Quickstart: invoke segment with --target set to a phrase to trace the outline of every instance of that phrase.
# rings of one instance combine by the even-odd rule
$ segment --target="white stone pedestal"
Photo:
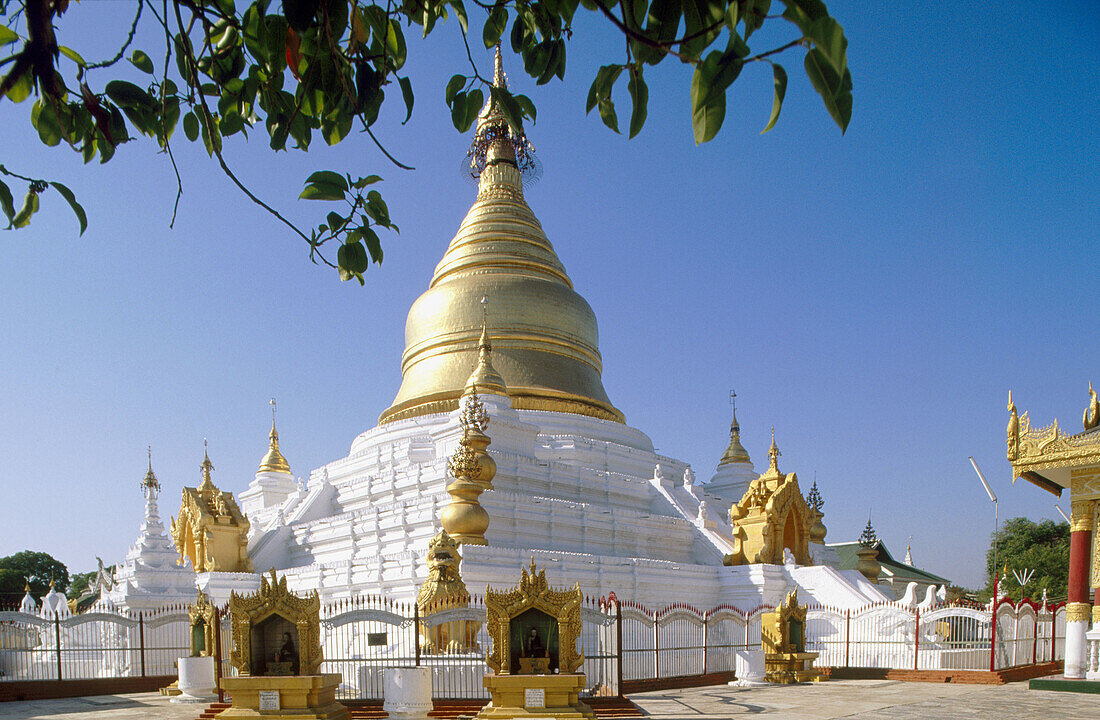
[[[397,667],[395,668],[386,668],[384,672],[384,700],[383,709],[392,719],[411,720],[415,718],[426,718],[428,712],[432,710],[432,688],[430,667]]]
[[[213,657],[182,657],[177,660],[179,673],[178,686],[181,694],[172,698],[171,703],[208,703],[217,698],[214,694],[215,682],[215,666]]]
[[[731,686],[744,687],[760,686],[767,684],[765,677],[765,663],[764,652],[762,648],[758,647],[750,650],[737,650],[735,658],[735,671],[736,679],[727,684]]]

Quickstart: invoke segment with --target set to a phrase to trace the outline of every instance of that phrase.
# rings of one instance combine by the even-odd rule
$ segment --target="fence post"
[[[1056,654],[1056,621],[1057,607],[1051,613],[1051,622],[1050,645],[1051,649],[1050,654],[1050,662],[1055,662]]]
[[[623,697],[623,662],[624,658],[623,649],[623,632],[621,606],[617,598],[615,604],[616,640],[617,670],[616,668],[617,692],[619,698]]]
[[[655,610],[652,615],[653,619],[653,633],[654,655],[654,679],[658,679],[660,677],[659,670],[659,634],[658,611]]]
[[[915,623],[915,634],[914,657],[914,670],[919,670],[919,654],[920,632],[920,610],[919,606],[916,610]]]
[[[220,608],[215,607],[214,611],[215,633],[215,680],[217,688],[218,703],[224,703],[224,691],[219,681],[223,676],[222,653],[222,612]]]
[[[1038,610],[1035,611],[1035,619],[1033,627],[1033,642],[1032,657],[1031,661],[1033,665],[1038,663],[1037,656],[1037,642],[1039,634],[1039,621]]]
[[[850,630],[851,610],[849,607],[846,611],[845,644],[845,668],[849,667],[850,651]]]
[[[62,668],[61,645],[60,623],[58,614],[55,610],[54,615],[55,641],[56,645],[57,677],[58,681],[62,680]]]
[[[704,613],[703,622],[703,667],[702,674],[707,675],[708,659],[708,654],[709,650],[708,643],[708,633],[710,613]]]
[[[996,632],[997,628],[997,610],[998,600],[996,596],[997,592],[996,583],[994,589],[994,597],[992,605],[991,617],[990,640],[990,654],[989,671],[993,673],[996,669],[995,664]]]
[[[140,655],[140,661],[141,677],[146,677],[145,648],[144,628],[143,619],[143,614],[140,610],[138,614]]]
[[[415,666],[419,667],[421,663],[421,648],[419,639],[420,625],[419,604],[413,601],[414,619],[413,627],[414,629],[414,636],[413,640],[415,655]]]

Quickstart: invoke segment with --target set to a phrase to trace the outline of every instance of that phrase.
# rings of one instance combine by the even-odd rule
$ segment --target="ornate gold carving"
[[[1100,625],[1100,605],[1092,607],[1092,621],[1093,625]]]
[[[582,628],[580,612],[583,598],[578,582],[571,590],[556,590],[549,587],[543,570],[538,570],[532,557],[530,567],[521,569],[521,578],[519,586],[504,592],[497,592],[487,587],[485,599],[486,611],[486,627],[492,643],[485,662],[496,674],[511,675],[511,621],[519,615],[532,608],[547,614],[556,620],[558,628],[558,669],[560,674],[573,674],[583,664],[584,656],[576,647]]]
[[[1093,529],[1094,521],[1093,513],[1094,501],[1090,500],[1073,500],[1071,503],[1071,532],[1086,531],[1090,531]]]
[[[463,432],[459,447],[448,461],[448,471],[453,479],[446,487],[451,500],[441,513],[441,524],[455,541],[466,544],[487,545],[484,535],[489,525],[489,515],[479,504],[479,497],[485,490],[491,490],[496,468],[495,462],[485,450],[491,441],[485,433],[489,423],[488,414],[474,392],[466,396],[460,420]]]
[[[320,642],[320,625],[319,621],[320,601],[316,590],[304,598],[294,595],[288,590],[286,577],[277,578],[273,567],[270,571],[270,581],[267,576],[261,577],[261,586],[258,592],[248,595],[240,595],[233,591],[230,596],[229,609],[233,640],[230,663],[242,675],[250,675],[253,662],[251,646],[252,628],[275,614],[295,625],[298,636],[298,661],[301,675],[314,675],[318,673],[323,657]]]
[[[818,654],[805,652],[806,622],[807,608],[797,603],[797,588],[789,592],[777,608],[761,616],[761,639],[765,657],[765,676],[768,681],[787,684],[806,681],[815,678],[819,673],[811,667]]]
[[[1063,433],[1057,420],[1045,427],[1032,428],[1027,411],[1019,415],[1010,395],[1008,408],[1010,416],[1007,431],[1007,457],[1013,467],[1014,477],[1020,477],[1024,472],[1089,465],[1100,465],[1100,432],[1090,431],[1069,435]]]
[[[213,655],[215,648],[215,628],[217,621],[217,610],[204,593],[199,589],[196,602],[189,607],[189,624],[192,630],[192,655],[209,656]],[[202,634],[202,648],[196,647],[197,633],[200,629]]]
[[[798,565],[807,565],[811,563],[808,547],[812,522],[811,511],[800,491],[796,474],[782,474],[778,468],[779,451],[776,445],[773,432],[772,444],[769,450],[770,467],[767,471],[751,482],[742,499],[730,508],[730,516],[734,538],[734,551],[723,558],[726,565],[736,565],[760,563],[783,564],[783,549],[790,549]]]
[[[1077,602],[1073,603],[1067,603],[1066,608],[1066,622],[1090,622],[1092,614],[1092,606],[1090,603]]]
[[[422,621],[420,632],[422,637],[421,644],[424,651],[429,653],[448,652],[466,652],[474,650],[477,646],[476,637],[480,624],[469,620],[459,620],[436,624],[423,622],[435,613],[458,608],[468,608],[470,601],[470,596],[460,574],[461,556],[458,549],[458,544],[444,529],[431,540],[428,547],[428,576],[418,592],[417,604]]]
[[[198,488],[183,487],[179,517],[170,520],[170,533],[179,554],[178,565],[189,559],[196,573],[216,571],[225,572],[252,572],[253,568],[247,552],[247,539],[250,523],[240,510],[232,494],[218,490],[212,482],[211,475],[214,468],[206,452],[201,466],[202,481]]]

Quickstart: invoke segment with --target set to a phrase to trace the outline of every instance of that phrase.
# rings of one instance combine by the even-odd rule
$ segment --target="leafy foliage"
[[[0,597],[4,604],[18,603],[25,594],[25,585],[29,583],[32,596],[39,599],[48,592],[51,579],[59,592],[64,592],[69,586],[69,574],[65,565],[46,553],[26,550],[0,558]]]
[[[330,146],[344,141],[355,129],[369,136],[392,163],[405,168],[379,144],[372,131],[389,90],[392,103],[399,95],[408,122],[414,107],[414,85],[404,70],[409,54],[406,32],[413,29],[426,38],[444,20],[463,37],[470,71],[453,75],[444,92],[454,127],[464,133],[474,124],[488,92],[515,131],[537,116],[534,101],[488,82],[478,69],[469,48],[471,12],[481,15],[480,39],[486,48],[505,43],[522,61],[523,70],[540,85],[565,78],[568,44],[578,10],[600,15],[626,37],[624,56],[600,68],[590,87],[585,111],[597,109],[604,124],[619,133],[615,83],[624,75],[630,102],[629,137],[642,132],[651,105],[645,70],[671,57],[694,67],[691,82],[691,121],[696,144],[713,140],[725,121],[727,91],[749,64],[771,65],[774,81],[773,105],[764,133],[777,123],[787,89],[787,72],[772,58],[789,49],[803,49],[805,74],[843,133],[853,110],[844,31],[820,0],[782,0],[782,14],[771,14],[773,0],[386,0],[253,0],[238,5],[232,0],[139,0],[127,40],[114,58],[90,64],[76,49],[60,44],[53,24],[68,8],[69,0],[0,0],[0,102],[22,103],[34,96],[29,118],[44,145],[69,147],[87,162],[108,162],[122,144],[143,139],[156,143],[174,164],[171,144],[180,125],[188,142],[199,142],[241,191],[309,243],[312,260],[337,268],[342,279],[362,282],[370,264],[383,261],[379,229],[397,231],[378,190],[365,188],[381,180],[377,175],[357,179],[322,170],[309,176],[300,198],[345,203],[312,231],[297,227],[237,180],[221,153],[227,139],[263,131],[272,151],[306,150],[319,138]],[[83,208],[65,185],[16,174],[0,166],[0,174],[28,184],[18,210],[11,187],[0,178],[0,207],[11,229],[25,227],[40,207],[40,194],[52,188],[70,205],[83,232],[88,222]],[[748,43],[765,23],[781,19],[793,33],[788,43],[755,51]],[[159,26],[165,43],[154,50],[130,48],[142,18]],[[148,79],[140,85],[116,76],[123,59]],[[338,246],[334,264],[323,252],[327,242]]]
[[[999,590],[1016,600],[1026,597],[1039,601],[1045,588],[1050,599],[1064,599],[1066,595],[1069,564],[1069,523],[1047,520],[1037,523],[1021,516],[1005,521],[1001,528],[991,536],[991,541],[986,560],[987,581],[985,591],[992,596],[994,573],[1002,573],[1006,564],[1008,569],[1007,576],[1002,578]],[[1023,574],[1024,570],[1034,570],[1034,574],[1026,585],[1020,586],[1013,574],[1013,569]],[[997,545],[997,568],[994,568],[994,541]]]

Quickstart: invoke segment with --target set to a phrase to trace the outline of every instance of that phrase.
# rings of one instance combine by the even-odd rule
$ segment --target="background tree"
[[[1069,563],[1069,523],[1047,520],[1037,523],[1023,517],[1015,517],[1005,521],[1000,530],[991,535],[991,542],[986,561],[987,582],[984,590],[991,597],[993,588],[993,577],[1007,566],[1008,572],[1000,587],[1001,592],[1016,600],[1026,597],[1039,601],[1045,588],[1050,600],[1062,600],[1066,598]],[[1026,585],[1021,586],[1013,574],[1013,569],[1023,574],[1023,570],[1035,570],[1034,574]],[[997,542],[997,558],[998,568],[994,568],[993,542]]]
[[[65,592],[69,584],[69,574],[65,565],[46,553],[26,550],[0,559],[0,603],[7,605],[20,602],[25,593],[25,584],[29,582],[32,596],[39,599],[47,593],[52,579],[58,592]]]
[[[697,144],[713,139],[724,122],[727,91],[746,67],[769,67],[773,76],[772,111],[764,132],[778,121],[787,87],[787,72],[775,60],[786,51],[802,50],[804,71],[837,125],[846,130],[853,106],[844,32],[821,0],[782,0],[782,12],[769,0],[353,0],[257,0],[239,5],[231,0],[138,0],[126,40],[115,56],[91,62],[62,40],[56,22],[67,10],[70,0],[0,0],[0,98],[20,104],[35,95],[29,119],[46,146],[66,145],[88,161],[109,162],[121,145],[140,138],[157,143],[175,167],[171,143],[180,124],[188,141],[200,142],[239,189],[309,244],[311,260],[339,269],[341,278],[363,280],[363,272],[383,259],[380,230],[398,231],[376,186],[381,176],[354,177],[324,170],[310,174],[301,198],[338,203],[316,228],[299,228],[240,182],[221,152],[225,139],[263,130],[272,150],[307,149],[318,136],[330,146],[341,142],[355,129],[369,137],[391,164],[410,170],[383,147],[372,130],[387,95],[401,96],[406,123],[415,105],[412,79],[403,71],[409,51],[404,31],[411,29],[426,37],[442,24],[461,35],[466,51],[444,92],[455,128],[464,133],[474,123],[487,97],[501,108],[514,134],[537,115],[533,100],[493,85],[472,57],[470,35],[488,49],[501,42],[522,59],[516,64],[540,85],[565,78],[567,50],[578,12],[587,12],[610,24],[625,38],[590,84],[586,112],[596,109],[606,126],[619,133],[616,98],[630,97],[629,136],[634,137],[646,123],[649,99],[645,71],[671,57],[693,67],[691,86],[692,129]],[[71,205],[83,233],[88,219],[72,192],[62,183],[35,177],[32,170],[0,166],[0,208],[13,228],[25,227],[39,208],[39,195],[53,189]],[[150,52],[131,47],[142,21],[155,25],[163,43]],[[143,87],[122,78],[124,58],[146,77]],[[27,187],[18,208],[8,182]],[[787,35],[756,32],[778,23]]]

